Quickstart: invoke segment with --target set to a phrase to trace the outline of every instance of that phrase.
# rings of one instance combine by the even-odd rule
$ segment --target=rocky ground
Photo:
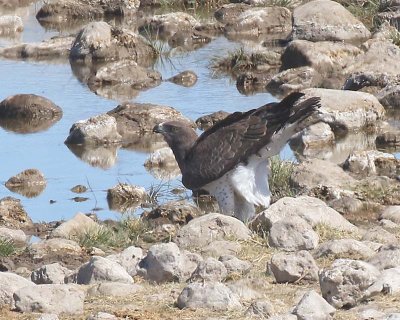
[[[268,91],[280,97],[299,89],[309,96],[321,96],[321,122],[306,129],[290,141],[290,146],[298,152],[299,164],[274,162],[270,179],[274,202],[268,209],[261,208],[253,220],[245,224],[235,218],[219,214],[214,202],[204,195],[196,195],[194,202],[178,200],[148,209],[141,218],[122,221],[98,221],[95,214],[77,214],[72,220],[43,224],[33,223],[17,197],[0,198],[0,319],[7,319],[273,319],[400,319],[400,160],[391,154],[399,149],[400,134],[396,113],[399,103],[400,35],[397,31],[400,1],[247,1],[240,3],[206,3],[213,9],[213,20],[201,21],[185,11],[157,15],[145,10],[161,4],[156,1],[134,1],[58,0],[44,3],[36,17],[41,23],[64,28],[76,20],[78,29],[66,37],[57,37],[42,43],[28,43],[0,49],[2,58],[44,60],[69,59],[74,74],[95,93],[109,97],[116,92],[130,98],[139,90],[159,85],[162,80],[159,73],[149,68],[159,49],[142,34],[157,34],[174,49],[193,50],[221,34],[232,40],[258,43],[258,51],[250,52],[244,48],[213,65],[218,72],[229,72],[237,81],[238,90],[245,93]],[[193,125],[205,128],[227,115],[221,112],[193,121],[185,118],[172,107],[147,104],[124,103],[106,113],[75,123],[66,138],[67,147],[85,161],[95,161],[99,167],[109,168],[116,159],[112,155],[116,146],[145,145],[154,150],[145,166],[162,176],[173,176],[179,173],[173,156],[162,140],[151,132],[156,123],[179,118]],[[47,98],[22,93],[0,101],[0,126],[21,133],[34,132],[50,127],[62,117],[62,110]],[[109,189],[107,196],[111,209],[123,211],[150,201],[155,197],[140,187],[121,184]],[[9,190],[27,197],[38,195],[46,188],[46,179],[40,171],[29,168],[4,183]],[[17,15],[1,15],[0,35],[22,32],[22,22]],[[168,80],[186,86],[196,83],[197,75],[188,70]],[[29,1],[0,1],[0,5],[8,10],[28,5]],[[101,20],[110,15],[124,17],[124,26],[116,27]],[[86,186],[76,186],[77,200],[84,197]],[[36,242],[30,241],[31,234],[39,238]]]

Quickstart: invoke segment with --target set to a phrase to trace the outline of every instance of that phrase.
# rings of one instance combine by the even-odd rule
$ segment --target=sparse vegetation
[[[389,37],[393,44],[395,44],[395,45],[400,47],[400,32],[397,30],[393,30],[389,33]]]
[[[325,224],[321,223],[318,223],[314,228],[315,232],[319,235],[320,239],[320,243],[331,240],[345,239],[350,238],[359,240],[361,238],[360,235],[353,232],[346,231],[342,231],[337,229],[332,228]]]
[[[292,175],[294,168],[293,162],[289,161],[283,161],[277,156],[270,159],[270,168],[269,185],[272,197],[272,203],[283,197],[287,196],[291,197],[295,195],[295,189],[291,186],[290,181],[290,176]]]
[[[16,248],[15,245],[12,240],[7,239],[3,238],[0,238],[0,257],[7,257],[11,255],[16,252]]]
[[[271,0],[271,5],[274,6],[285,7],[289,7],[293,5],[293,0]]]

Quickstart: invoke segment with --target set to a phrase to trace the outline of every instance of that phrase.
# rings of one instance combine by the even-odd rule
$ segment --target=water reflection
[[[12,119],[8,118],[0,117],[0,127],[8,131],[22,134],[33,133],[44,131],[48,130],[49,128],[61,119],[62,115],[58,113],[54,118],[50,119],[36,118],[22,118]]]
[[[8,185],[6,184],[7,189],[13,192],[24,196],[28,198],[33,198],[38,196],[45,190],[46,186],[46,184],[32,185]]]
[[[103,169],[108,169],[114,166],[116,162],[117,158],[117,152],[121,145],[116,144],[106,145],[83,145],[67,144],[68,149],[77,157],[83,161],[94,167],[97,167]]]

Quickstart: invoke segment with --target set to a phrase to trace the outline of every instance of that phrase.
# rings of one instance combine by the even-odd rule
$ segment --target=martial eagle
[[[304,99],[304,93],[292,93],[280,102],[269,103],[261,107],[244,112],[236,112],[228,116],[198,136],[194,130],[184,122],[178,121],[168,121],[155,126],[153,132],[161,133],[173,152],[182,173],[182,182],[185,187],[192,190],[204,189],[216,198],[222,213],[235,216],[242,221],[247,221],[255,215],[255,206],[269,207],[270,201],[270,193],[268,181],[269,169],[269,158],[278,153],[292,136],[310,124],[318,122],[317,111],[320,106],[320,97],[315,97]]]

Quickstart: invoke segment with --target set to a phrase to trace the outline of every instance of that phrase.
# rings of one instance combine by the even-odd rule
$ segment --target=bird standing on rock
[[[270,193],[268,181],[269,169],[269,158],[279,153],[290,138],[308,126],[321,120],[316,115],[320,105],[320,97],[315,97],[304,99],[304,94],[296,92],[289,95],[280,102],[274,102],[246,112],[234,112],[198,136],[195,131],[186,123],[179,121],[169,121],[161,123],[155,126],[153,132],[161,133],[173,152],[182,174],[182,182],[184,186],[192,190],[204,189],[216,198],[222,213],[235,216],[242,221],[249,221],[255,214],[255,206],[269,207],[270,203]]]

